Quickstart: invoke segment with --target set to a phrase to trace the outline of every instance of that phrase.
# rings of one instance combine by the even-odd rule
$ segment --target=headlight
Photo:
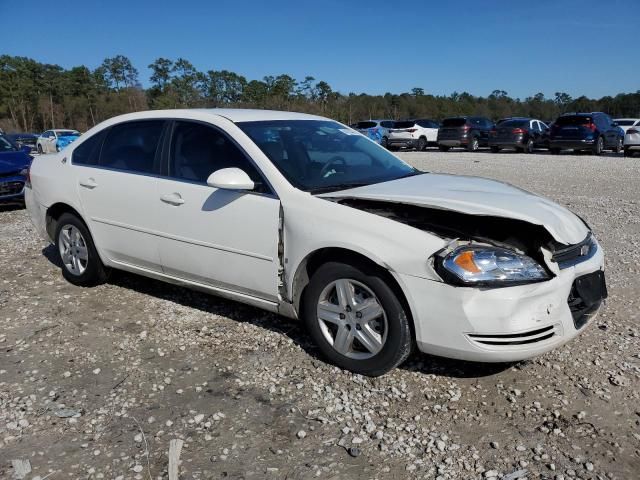
[[[531,258],[503,248],[487,246],[463,246],[457,248],[442,258],[440,265],[445,281],[472,286],[505,286],[542,281],[549,278],[547,271],[539,264]]]

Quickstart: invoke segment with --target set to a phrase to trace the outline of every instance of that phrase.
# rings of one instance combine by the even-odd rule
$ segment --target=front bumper
[[[16,176],[0,177],[0,202],[5,202],[22,199],[24,195],[25,176],[20,175],[14,175]]]
[[[445,283],[407,275],[399,275],[399,280],[403,285],[413,315],[418,348],[425,353],[464,360],[486,362],[504,362],[519,361],[537,356],[560,346],[577,336],[597,312],[598,304],[578,320],[574,320],[575,306],[569,307],[575,292],[574,284],[577,278],[604,269],[604,257],[599,245],[596,253],[586,261],[559,271],[557,276],[546,282],[502,288],[486,289],[453,286]]]

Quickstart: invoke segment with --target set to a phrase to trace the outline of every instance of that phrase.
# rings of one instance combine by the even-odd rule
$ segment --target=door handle
[[[166,203],[177,206],[181,205],[185,203],[181,196],[177,193],[174,193],[170,194],[161,195],[160,200]]]
[[[98,185],[94,178],[89,178],[85,180],[80,180],[79,183],[81,186],[89,189],[93,189],[97,187]]]

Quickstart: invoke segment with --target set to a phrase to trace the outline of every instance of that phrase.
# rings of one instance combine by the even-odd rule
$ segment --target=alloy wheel
[[[325,287],[319,298],[317,308],[317,320],[323,336],[336,352],[349,358],[363,360],[373,357],[381,351],[386,341],[388,330],[388,324],[385,312],[375,293],[367,286],[355,280],[349,279],[339,279],[332,282]]]
[[[72,225],[66,225],[60,230],[59,237],[59,250],[62,261],[67,271],[76,276],[82,275],[86,270],[88,263],[88,248],[86,242],[79,229]]]

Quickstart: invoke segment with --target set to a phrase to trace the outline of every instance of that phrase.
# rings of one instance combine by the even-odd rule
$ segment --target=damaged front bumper
[[[398,279],[403,285],[413,315],[418,348],[425,353],[465,360],[487,362],[506,362],[523,360],[534,357],[560,346],[577,336],[585,327],[596,313],[601,301],[606,295],[603,272],[604,258],[601,247],[596,242],[597,250],[582,262],[557,271],[557,275],[548,281],[504,288],[485,288],[461,287],[408,275],[399,274]]]

